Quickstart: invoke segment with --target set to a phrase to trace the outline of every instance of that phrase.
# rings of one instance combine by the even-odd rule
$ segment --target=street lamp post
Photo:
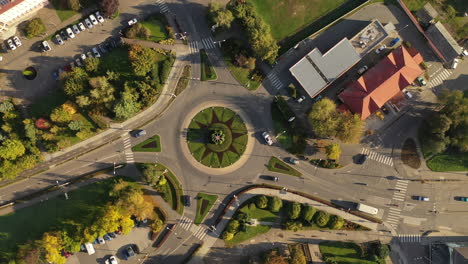
[[[117,174],[116,173],[116,163],[114,160],[113,165],[113,175]]]

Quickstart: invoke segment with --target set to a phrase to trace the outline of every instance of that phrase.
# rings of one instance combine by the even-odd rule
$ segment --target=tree
[[[319,211],[315,214],[314,219],[315,223],[320,227],[325,227],[327,224],[329,220],[330,216],[327,212],[321,211]]]
[[[340,115],[339,123],[341,123],[337,126],[336,137],[342,141],[346,143],[359,143],[360,140],[363,134],[364,128],[364,124],[363,120],[361,120],[360,116],[356,114],[345,113]]]
[[[64,251],[69,252],[79,252],[80,250],[80,240],[70,236],[67,231],[62,231],[58,233],[58,235],[63,244],[63,247]]]
[[[68,96],[75,97],[73,96],[81,95],[87,87],[89,77],[86,71],[80,67],[76,67],[69,73],[65,74],[63,87],[65,92]]]
[[[304,222],[308,222],[310,223],[313,218],[314,214],[316,213],[316,209],[313,207],[309,205],[306,205],[302,210],[302,212],[301,217]]]
[[[226,229],[227,232],[235,234],[236,232],[237,234],[240,224],[238,220],[233,219],[229,221],[227,226]]]
[[[389,254],[390,250],[388,246],[389,245],[379,243],[376,254],[380,259],[385,259]]]
[[[227,241],[231,240],[234,236],[234,234],[226,231],[225,230],[222,234],[222,239],[226,241]]]
[[[293,264],[306,264],[306,259],[302,248],[300,244],[296,244],[292,246],[291,247],[291,259],[290,263]]]
[[[229,29],[233,20],[234,20],[234,17],[230,10],[228,10],[223,8],[218,10],[213,14],[212,15],[212,19],[215,24],[219,27],[226,28],[224,29]]]
[[[272,212],[279,212],[283,205],[283,204],[282,200],[278,197],[277,196],[273,196],[269,198],[268,207],[268,209]]]
[[[32,143],[35,143],[37,138],[36,135],[36,131],[34,123],[31,119],[27,119],[23,120],[23,121],[25,133],[25,136],[30,139]]]
[[[127,88],[126,90],[125,90],[121,93],[121,97],[116,103],[114,107],[114,111],[116,115],[117,118],[122,119],[127,119],[133,116],[141,110],[141,105],[138,101],[137,103],[138,97],[139,96]]]
[[[44,24],[40,18],[34,18],[26,23],[24,30],[26,35],[28,38],[32,38],[40,35],[45,32],[46,29]]]
[[[88,57],[84,62],[85,70],[88,72],[97,72],[99,68],[100,62],[101,62],[99,58],[93,57]]]
[[[302,228],[302,223],[298,221],[290,221],[286,222],[285,226],[286,230],[291,230],[295,232],[296,232]]]
[[[114,231],[118,229],[120,224],[121,219],[125,217],[121,212],[119,208],[115,205],[108,205],[103,212],[102,216],[99,219],[96,224],[98,225],[100,230],[102,235],[109,231]]]
[[[80,4],[80,0],[66,0],[67,2],[67,4],[68,8],[74,11],[79,11],[81,6]]]
[[[132,229],[134,226],[134,221],[128,216],[127,216],[120,219],[120,225],[123,234],[129,234]]]
[[[334,160],[338,160],[341,154],[340,144],[334,143],[329,145],[326,148],[326,152],[328,159]]]
[[[0,157],[7,160],[16,160],[16,159],[24,154],[26,150],[22,142],[16,139],[5,139],[7,140],[3,141],[0,147]]]
[[[89,128],[84,128],[86,129],[83,129],[76,133],[76,136],[79,138],[83,140],[90,137],[94,135],[94,131],[93,133]]]
[[[72,145],[73,144],[71,140],[68,138],[63,138],[59,140],[56,144],[57,145],[59,149],[63,149],[68,147]]]
[[[331,229],[338,230],[342,228],[344,224],[345,223],[343,218],[339,216],[333,215],[332,215],[329,220],[328,224]]]
[[[16,254],[16,263],[19,264],[43,264],[47,263],[47,262],[43,260],[45,256],[45,252],[40,240],[32,241],[34,240],[29,240],[24,244],[19,246],[17,251]]]
[[[45,251],[45,258],[48,262],[58,264],[65,264],[66,260],[66,258],[62,256],[60,251],[63,249],[63,243],[57,234],[49,233],[47,232],[43,234],[42,241]]]
[[[262,209],[267,207],[268,203],[268,198],[264,195],[259,195],[261,196],[257,196],[255,200],[255,203],[257,207]]]
[[[55,122],[60,123],[66,123],[72,120],[72,114],[64,109],[60,106],[53,109],[53,110],[50,116],[50,119]]]
[[[150,227],[151,227],[151,229],[153,233],[157,233],[161,231],[164,226],[164,222],[160,219],[158,218],[154,220]]]
[[[311,111],[309,114],[308,119],[312,127],[315,134],[320,137],[328,137],[335,136],[339,121],[338,114],[336,108],[336,104],[328,98],[324,98],[313,104]]]
[[[89,96],[81,95],[80,95],[76,97],[76,103],[81,107],[85,107],[90,105],[91,104],[91,100]]]
[[[156,59],[156,52],[152,49],[135,44],[130,46],[129,53],[129,58],[130,62],[135,74],[139,76],[144,76],[151,70]]]
[[[68,125],[69,129],[75,131],[80,131],[82,129],[83,123],[79,120],[72,120]]]
[[[101,11],[102,9],[102,13],[104,17],[109,18],[111,17],[118,12],[119,5],[119,1],[117,0],[101,0],[99,4],[100,8]]]
[[[301,204],[297,202],[290,202],[288,205],[287,211],[287,215],[289,219],[293,220],[298,218],[300,216],[301,210]]]
[[[429,121],[430,132],[433,134],[438,134],[442,136],[446,135],[445,134],[450,128],[452,124],[452,121],[447,115],[443,114],[439,114],[432,117]]]
[[[6,100],[0,103],[0,112],[6,114],[4,113],[10,112],[14,110],[14,105],[10,100]]]
[[[103,76],[98,76],[100,77],[96,77],[89,79],[89,83],[92,88],[90,91],[90,95],[92,103],[95,104],[100,105],[98,104],[103,104],[108,108],[110,109],[112,103],[115,99],[114,92],[115,92],[115,88],[108,82],[107,78]]]
[[[269,251],[264,255],[264,264],[288,264],[290,263],[286,260],[288,259],[284,257],[279,254],[278,249],[273,249]]]

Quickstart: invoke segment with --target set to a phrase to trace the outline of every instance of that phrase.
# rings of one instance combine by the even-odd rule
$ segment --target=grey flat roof
[[[428,28],[426,32],[428,36],[435,44],[439,49],[448,62],[452,60],[462,53],[462,49],[453,38],[443,25],[442,23],[438,22],[432,25]]]
[[[316,47],[303,58],[290,68],[291,73],[311,97],[315,97],[320,91],[359,61],[361,57],[348,39],[344,38],[338,43],[324,54],[322,54]]]

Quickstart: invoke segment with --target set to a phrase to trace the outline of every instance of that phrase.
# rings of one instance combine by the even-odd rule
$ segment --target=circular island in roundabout
[[[224,168],[236,163],[245,152],[248,141],[248,133],[247,128],[242,118],[231,109],[217,106],[214,106],[203,109],[194,116],[190,122],[187,132],[187,144],[190,152],[194,159],[207,167],[214,168]]]

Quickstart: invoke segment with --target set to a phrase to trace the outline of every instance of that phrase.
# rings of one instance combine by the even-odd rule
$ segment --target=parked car
[[[289,163],[294,164],[294,165],[299,164],[299,160],[295,159],[296,158],[289,157],[287,160]]]
[[[107,234],[109,235],[109,236],[113,238],[116,238],[116,234],[113,232],[111,232]]]
[[[418,77],[416,80],[419,85],[422,86],[423,86],[427,84],[425,80],[421,77]]]
[[[389,114],[389,111],[385,105],[381,107],[382,112],[385,114]]]
[[[130,246],[129,246],[125,248],[124,255],[126,260],[127,260],[132,257],[135,256],[135,253],[132,247]]]
[[[7,42],[8,47],[12,50],[16,50],[16,47],[11,39],[8,39]]]
[[[103,236],[104,240],[110,241],[111,239],[112,241],[112,236],[111,238],[108,234],[106,234]]]
[[[90,51],[89,50],[86,54],[86,55],[88,58],[92,58],[93,56],[92,52]]]
[[[83,65],[80,59],[81,58],[76,58],[75,61],[76,65],[80,67],[84,66]]]
[[[22,44],[18,36],[14,36],[13,38],[14,44],[15,42],[16,47],[20,47]]]
[[[69,38],[75,38],[75,34],[73,32],[71,28],[66,28],[66,31]]]
[[[190,207],[191,205],[191,196],[189,195],[184,195],[183,198],[184,205],[187,207]]]
[[[431,200],[427,197],[423,196],[413,196],[414,201],[415,200],[422,201],[428,201]]]
[[[409,91],[405,91],[404,93],[405,95],[408,99],[412,99],[413,96],[412,95]]]
[[[105,241],[103,237],[99,237],[96,239],[99,244],[105,244]]]
[[[368,155],[364,154],[361,154],[357,162],[359,164],[364,164],[364,163],[367,159]]]
[[[59,33],[61,37],[64,41],[68,39],[69,38],[66,32],[64,31],[62,31]]]
[[[85,61],[87,57],[86,56],[85,54],[81,54],[80,57],[83,62]]]
[[[98,44],[99,51],[103,54],[107,53],[109,51],[105,48],[104,44],[100,44],[99,46]]]
[[[57,35],[55,35],[56,42],[60,45],[63,45],[64,43],[62,39],[58,33]]]
[[[144,130],[134,130],[130,132],[130,135],[136,138],[146,135],[146,131]]]
[[[456,200],[466,202],[468,202],[468,197],[456,197]]]
[[[54,80],[58,81],[59,79],[59,74],[56,70],[55,72],[54,70],[53,75]]]
[[[92,13],[90,16],[89,14],[89,18],[93,25],[97,25],[98,23],[97,19],[96,18]]]
[[[95,14],[96,14],[96,17],[99,23],[104,23],[104,19],[100,14],[98,10]]]
[[[105,262],[105,264],[118,264],[118,262],[115,256],[110,256],[109,259],[108,258]]]
[[[358,70],[358,74],[361,75],[366,71],[368,70],[368,66],[366,65],[365,65],[359,69]]]
[[[131,26],[137,23],[139,21],[135,18],[132,19],[128,21],[128,25]]]
[[[452,69],[456,69],[459,63],[459,59],[454,59],[452,64],[451,67]]]
[[[277,178],[279,177],[267,175],[260,175],[259,178],[265,180],[273,181],[278,182],[279,179]]]
[[[316,102],[322,99],[323,98],[322,95],[319,95],[313,98],[314,103],[315,102]]]
[[[381,53],[381,52],[387,48],[387,46],[385,45],[383,45],[379,47],[376,51],[377,54]]]
[[[391,47],[398,43],[400,40],[400,38],[396,38],[394,39],[389,43],[389,47]]]
[[[81,22],[77,24],[79,29],[81,30],[79,31],[85,31],[86,29],[86,28],[82,22]]]
[[[46,51],[50,51],[51,49],[51,48],[47,41],[44,41],[40,44],[42,44],[42,48],[44,52]]]
[[[73,31],[75,34],[79,34],[81,32],[77,25],[73,25],[72,27]]]
[[[262,136],[267,144],[270,145],[274,144],[273,143],[273,142],[270,136],[267,132],[263,132],[262,135]]]
[[[92,50],[94,57],[98,58],[101,57],[101,56],[96,47],[93,47]]]
[[[87,17],[84,21],[86,25],[88,28],[92,28],[93,26],[93,25],[89,19]]]
[[[297,99],[297,102],[300,103],[306,99],[307,98],[303,95],[301,96]]]
[[[76,66],[73,60],[71,63],[70,61],[70,65],[69,63],[71,69],[72,69]]]

